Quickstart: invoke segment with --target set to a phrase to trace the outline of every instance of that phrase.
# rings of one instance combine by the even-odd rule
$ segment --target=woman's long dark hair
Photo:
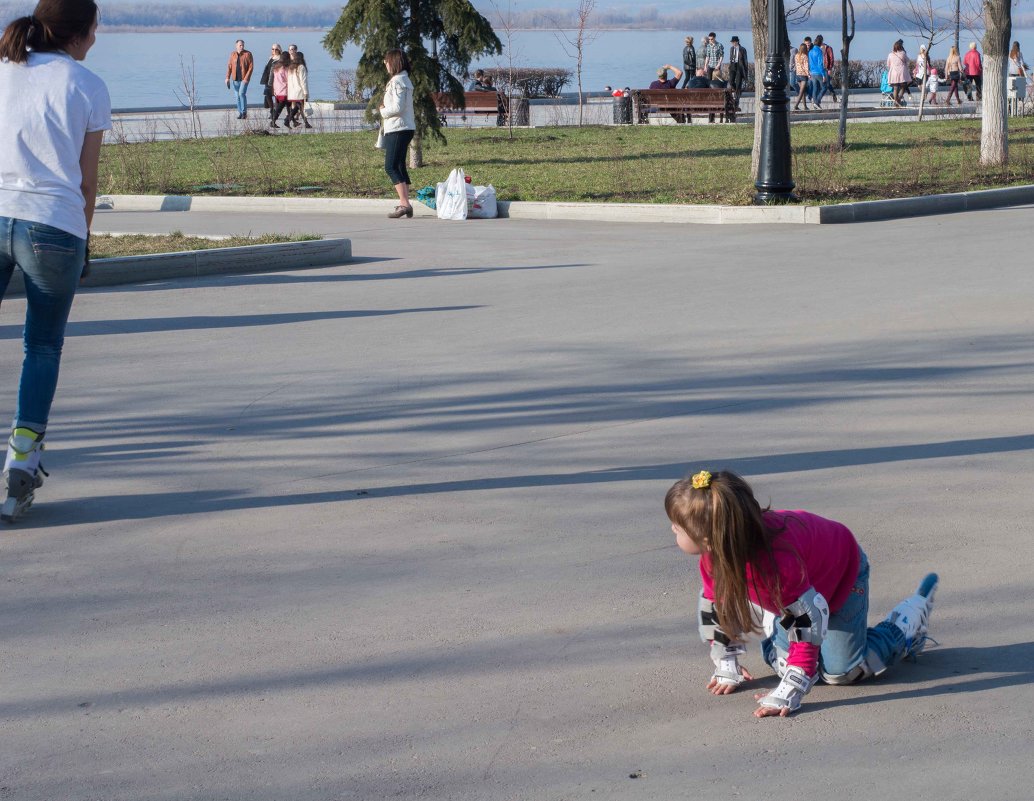
[[[98,8],[94,0],[39,0],[32,15],[16,19],[8,25],[0,39],[0,58],[16,63],[26,63],[30,49],[35,52],[50,52],[64,49],[75,40],[86,38],[98,16]]]
[[[692,479],[687,478],[675,483],[665,497],[665,510],[670,520],[684,530],[702,551],[710,554],[716,606],[720,627],[730,638],[739,639],[750,633],[760,633],[760,621],[756,620],[750,603],[747,570],[750,565],[754,579],[776,604],[782,605],[780,581],[774,557],[772,540],[777,531],[769,530],[763,516],[770,509],[761,507],[747,481],[731,471],[720,471],[710,476],[706,486],[695,487]]]

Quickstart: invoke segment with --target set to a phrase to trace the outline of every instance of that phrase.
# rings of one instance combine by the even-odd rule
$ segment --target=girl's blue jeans
[[[24,278],[27,307],[24,329],[24,358],[20,381],[14,427],[25,427],[40,433],[45,432],[57,383],[65,330],[70,310],[85,262],[86,241],[59,229],[39,223],[0,216],[0,299],[6,293],[15,265],[21,268]]]
[[[871,628],[867,626],[869,599],[869,561],[864,551],[860,551],[860,561],[858,575],[846,602],[838,611],[830,616],[827,635],[820,648],[819,670],[821,674],[837,683],[836,679],[850,674],[865,660],[871,671],[878,673],[898,660],[906,648],[904,635],[896,625],[884,621]],[[773,667],[778,656],[786,657],[789,647],[787,632],[776,622],[774,635],[764,640],[762,644],[763,657]]]

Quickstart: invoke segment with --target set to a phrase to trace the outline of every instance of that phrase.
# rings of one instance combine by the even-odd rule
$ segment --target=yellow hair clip
[[[702,489],[710,487],[712,475],[709,471],[703,470],[692,476],[692,487],[695,489]]]

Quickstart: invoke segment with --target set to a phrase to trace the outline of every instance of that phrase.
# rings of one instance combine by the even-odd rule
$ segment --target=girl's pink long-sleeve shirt
[[[775,564],[783,599],[770,598],[761,580],[755,580],[755,576],[767,575],[770,565],[760,565],[758,571],[752,563],[747,566],[748,595],[752,602],[780,617],[785,606],[794,603],[809,587],[814,587],[828,602],[832,615],[844,605],[858,576],[861,552],[852,532],[842,524],[802,510],[792,511],[772,510],[764,513],[765,525],[775,534],[772,541]],[[790,643],[788,664],[799,667],[811,677],[816,674],[820,647],[805,643]],[[704,597],[714,602],[714,586],[711,571],[712,559],[708,552],[699,558]]]
[[[273,95],[276,97],[286,97],[287,93],[287,72],[286,68],[278,68],[273,70]]]

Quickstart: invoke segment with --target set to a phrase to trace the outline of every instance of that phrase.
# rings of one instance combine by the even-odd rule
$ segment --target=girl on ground
[[[794,57],[794,69],[798,85],[798,93],[794,109],[795,111],[799,110],[801,102],[803,101],[805,110],[808,110],[807,94],[810,77],[809,62],[809,50],[807,45],[802,43]]]
[[[13,424],[4,467],[7,490],[0,517],[11,523],[30,506],[45,474],[39,462],[57,382],[66,325],[75,292],[88,261],[87,242],[96,199],[98,165],[103,132],[111,127],[110,98],[104,82],[80,64],[94,43],[99,11],[93,0],[40,0],[32,14],[11,21],[0,38],[0,106],[5,110],[0,126],[0,298],[5,293],[16,264],[24,276],[27,312],[24,330],[24,357]]]
[[[409,197],[410,180],[406,165],[407,150],[415,132],[415,118],[413,102],[413,85],[408,74],[410,63],[404,52],[398,49],[391,49],[384,55],[384,65],[390,77],[384,93],[383,104],[379,110],[381,120],[385,158],[385,170],[391,180],[398,195],[399,203],[388,216],[393,219],[414,216]]]
[[[962,62],[958,50],[955,46],[951,46],[945,65],[945,72],[949,82],[949,87],[947,96],[946,105],[951,106],[951,98],[954,93],[958,105],[961,107],[962,103],[959,93],[959,87],[962,76]]]
[[[898,604],[885,620],[867,629],[869,562],[850,531],[841,524],[804,511],[783,511],[760,507],[748,483],[733,472],[701,472],[673,484],[664,503],[678,547],[687,554],[700,556],[702,588],[699,611],[700,637],[709,644],[716,669],[706,688],[715,695],[728,695],[753,676],[737,661],[745,653],[744,638],[751,633],[764,634],[762,657],[782,679],[774,691],[756,694],[755,717],[786,716],[799,708],[801,701],[820,677],[828,684],[847,684],[878,675],[903,658],[917,655],[924,649],[938,578],[933,572],[924,578],[915,594]]]

